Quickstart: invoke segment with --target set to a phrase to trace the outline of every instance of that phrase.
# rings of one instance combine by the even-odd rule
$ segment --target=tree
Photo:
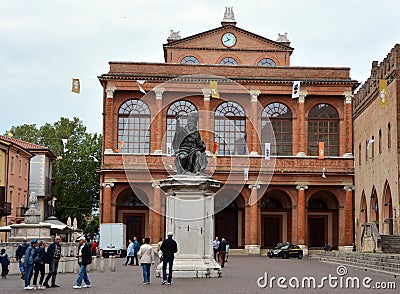
[[[93,209],[98,209],[100,191],[99,180],[99,176],[96,170],[100,167],[101,157],[101,135],[87,133],[86,128],[81,121],[77,118],[70,119],[61,117],[59,121],[56,122],[52,125],[47,123],[38,129],[35,124],[16,126],[11,128],[11,132],[15,138],[48,147],[59,158],[53,163],[54,195],[57,199],[56,210],[57,217],[62,221],[66,221],[69,216],[77,218],[79,226],[83,225],[85,216],[91,215]],[[68,139],[65,148],[62,139]]]

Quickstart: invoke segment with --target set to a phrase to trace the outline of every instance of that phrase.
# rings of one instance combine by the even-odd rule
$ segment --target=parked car
[[[296,257],[300,259],[304,258],[303,257],[303,250],[297,245],[295,245],[290,243],[286,243],[284,244],[278,244],[275,248],[268,251],[268,256],[271,258],[276,257],[280,257],[284,259],[286,259],[290,257]]]

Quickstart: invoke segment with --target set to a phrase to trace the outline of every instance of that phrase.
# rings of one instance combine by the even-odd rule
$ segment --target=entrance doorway
[[[264,216],[263,219],[264,230],[263,243],[263,247],[271,248],[275,247],[277,243],[281,243],[282,242],[282,238],[281,234],[282,230],[282,217],[279,215],[274,216],[270,215],[268,216]]]
[[[143,238],[144,238],[145,232],[145,214],[124,214],[124,222],[126,225],[126,241],[128,244],[128,239],[133,237],[136,236],[139,243],[141,243]]]
[[[324,247],[325,244],[327,244],[327,237],[326,233],[327,229],[327,221],[325,217],[310,217],[309,215],[309,226],[308,230],[310,233],[310,247]]]

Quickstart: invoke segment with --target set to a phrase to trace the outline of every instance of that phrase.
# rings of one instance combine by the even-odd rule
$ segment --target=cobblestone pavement
[[[340,269],[347,270],[347,274],[340,276],[338,266],[334,264],[323,263],[305,258],[301,260],[295,259],[286,260],[278,259],[270,259],[265,257],[231,256],[223,271],[223,277],[214,279],[173,279],[172,285],[166,286],[161,285],[161,279],[155,277],[153,273],[151,277],[151,284],[145,286],[142,282],[142,271],[140,266],[123,266],[124,259],[116,258],[116,272],[88,272],[93,287],[89,289],[72,289],[76,280],[77,274],[59,274],[57,280],[61,288],[46,289],[40,292],[63,293],[185,293],[193,294],[198,293],[216,294],[221,293],[331,293],[373,293],[377,291],[376,282],[383,286],[388,282],[394,282],[397,290],[379,290],[379,293],[398,293],[400,285],[400,278],[392,275],[371,272],[349,267]],[[0,293],[25,293],[30,291],[23,290],[23,282],[19,276],[12,275],[0,280]],[[318,289],[301,287],[303,277],[315,277],[317,287],[323,280],[324,286]],[[360,284],[360,289],[345,289],[346,278],[359,278]],[[264,275],[268,272],[268,282],[274,277],[272,288],[270,283],[261,289],[257,284],[257,279]],[[369,282],[371,289],[363,288],[362,280],[369,277],[373,280]],[[287,277],[286,281],[281,281],[288,289],[279,288],[277,280],[280,277]],[[295,289],[290,285],[295,285],[296,279],[291,277],[298,277],[300,289]],[[331,283],[337,283],[336,289],[329,286],[329,274],[333,279]],[[340,277],[343,278],[343,287],[340,286]],[[152,271],[155,272],[155,266],[152,266]],[[260,283],[266,283],[263,278]]]

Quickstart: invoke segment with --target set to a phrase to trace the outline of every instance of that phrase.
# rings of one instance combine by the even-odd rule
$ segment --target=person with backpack
[[[91,250],[90,246],[86,243],[86,238],[82,235],[76,240],[79,241],[78,253],[76,256],[78,259],[78,263],[80,267],[80,269],[76,283],[73,287],[74,289],[89,288],[91,287],[91,284],[87,274],[87,265],[91,264],[92,262],[92,257]],[[82,286],[82,280],[84,281],[86,285]]]
[[[10,263],[10,259],[7,253],[5,248],[2,248],[0,252],[0,263],[2,268],[2,272],[1,274],[3,279],[6,279],[6,277],[9,271],[8,266],[9,268]]]
[[[60,286],[56,284],[56,279],[58,267],[61,256],[61,237],[56,235],[55,240],[52,244],[50,244],[47,250],[47,255],[46,253],[47,258],[46,262],[49,263],[49,272],[46,277],[45,281],[43,285],[47,288],[53,288],[60,287]],[[47,284],[51,278],[51,285]]]
[[[38,244],[40,245],[36,248],[36,255],[34,259],[34,269],[33,286],[35,290],[43,290],[47,287],[43,286],[43,282],[45,274],[46,251],[45,249],[46,247],[46,242],[41,240]],[[37,280],[40,272],[40,276],[39,285],[37,284]]]
[[[23,256],[24,257],[26,250],[29,246],[29,244],[27,241],[27,239],[23,239],[22,243],[18,245],[18,246],[16,250],[15,257],[18,262],[19,266],[19,270],[21,275],[21,279],[25,280],[25,274],[24,263],[22,260]]]

